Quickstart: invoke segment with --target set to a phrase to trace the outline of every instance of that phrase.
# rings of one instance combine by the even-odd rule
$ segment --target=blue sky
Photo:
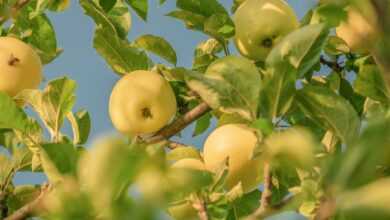
[[[44,72],[46,80],[49,80],[66,75],[70,78],[77,81],[78,86],[77,93],[77,100],[76,109],[85,108],[90,112],[92,119],[92,130],[90,140],[94,140],[99,136],[116,133],[113,128],[108,115],[108,102],[112,87],[119,78],[108,66],[102,58],[100,57],[92,46],[92,41],[95,25],[91,19],[84,14],[77,1],[73,0],[70,8],[66,11],[62,13],[50,13],[49,16],[55,28],[57,35],[59,47],[64,49],[63,54],[57,58],[54,62],[46,66]],[[202,41],[208,38],[203,34],[185,29],[184,25],[180,22],[164,15],[171,11],[175,8],[175,0],[169,0],[162,6],[158,5],[158,0],[150,0],[150,5],[148,22],[144,23],[132,10],[132,28],[129,34],[129,40],[134,40],[135,38],[144,34],[152,34],[161,36],[168,40],[176,50],[178,61],[178,66],[190,67],[192,62],[194,48]],[[289,4],[295,9],[299,18],[303,16],[307,10],[315,4],[316,0],[288,0]],[[195,138],[191,138],[192,128],[187,128],[180,138],[182,142],[196,146],[201,147],[207,133]],[[41,175],[28,173],[20,174],[16,177],[16,182],[20,184],[35,183],[39,183],[45,178]],[[220,0],[229,10],[233,0]]]

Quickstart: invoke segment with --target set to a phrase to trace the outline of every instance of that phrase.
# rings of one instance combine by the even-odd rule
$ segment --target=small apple
[[[176,112],[177,106],[175,95],[169,83],[161,76],[157,73],[149,71],[137,70],[122,77],[113,88],[109,103],[109,113],[113,124],[117,130],[126,135],[135,135],[152,133],[158,131],[168,123],[172,119]]]
[[[228,169],[227,186],[229,189],[241,182],[244,192],[249,192],[255,189],[262,180],[263,159],[257,158],[253,159],[253,154],[258,140],[254,130],[243,124],[228,124],[220,127],[213,131],[208,137],[204,145],[203,153],[205,164],[207,169],[213,172],[218,171],[223,163],[228,159]]]
[[[183,168],[188,169],[201,170],[206,170],[205,164],[201,161],[197,159],[191,158],[187,158],[179,160],[172,164],[171,168]]]
[[[247,0],[240,5],[240,6],[237,10],[234,17],[234,21],[236,29],[235,43],[238,50],[242,55],[256,61],[264,61],[271,50],[283,37],[299,27],[299,21],[293,9],[283,0]]]
[[[42,66],[40,58],[34,50],[27,44],[20,40],[16,38],[10,37],[0,37],[0,91],[4,92],[11,96],[14,96],[24,89],[37,89],[42,80]]]
[[[340,38],[344,40],[351,50],[353,52],[363,54],[367,54],[375,42],[377,38],[377,34],[376,21],[375,17],[370,13],[362,13],[363,11],[351,7],[347,9],[348,15],[347,20],[339,25],[336,29],[336,35]],[[366,11],[370,11],[367,8]]]
[[[185,220],[198,219],[198,213],[193,207],[190,201],[187,201],[181,204],[170,206],[168,210],[169,214],[175,219],[180,220]],[[203,162],[197,159],[191,158],[187,158],[176,161],[171,167],[174,168],[181,168],[198,170],[203,171],[201,170],[206,170],[206,168]]]

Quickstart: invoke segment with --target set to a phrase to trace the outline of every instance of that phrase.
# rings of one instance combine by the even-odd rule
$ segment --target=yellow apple
[[[228,124],[220,127],[213,131],[208,137],[204,145],[203,153],[205,164],[207,169],[213,172],[219,171],[218,170],[228,158],[228,169],[227,186],[229,189],[241,182],[244,192],[249,192],[255,189],[262,180],[263,176],[262,174],[263,160],[259,158],[253,159],[253,155],[257,142],[257,137],[254,131],[250,128],[243,124]]]
[[[129,135],[149,134],[157,131],[166,125],[172,119],[176,112],[177,106],[175,95],[169,83],[161,76],[157,73],[149,71],[138,70],[123,76],[117,83],[113,89],[109,103],[109,113],[113,124],[117,130],[124,134]]]
[[[353,7],[347,9],[348,16],[346,21],[341,23],[336,29],[336,35],[340,38],[344,40],[351,50],[353,52],[364,54],[369,52],[374,43],[377,38],[377,34],[376,21],[375,16],[371,13],[369,13],[369,9],[366,8],[366,13]]]
[[[197,159],[191,158],[187,158],[179,160],[172,164],[171,168],[183,168],[187,169],[202,170],[206,170],[206,168],[203,162]]]
[[[42,65],[39,57],[35,51],[27,44],[20,40],[16,38],[10,37],[0,37],[0,91],[4,92],[11,96],[14,96],[24,89],[36,89],[42,81]]]
[[[236,47],[241,54],[253,60],[260,61],[264,61],[271,50],[285,36],[299,27],[299,21],[293,9],[283,0],[247,0],[240,5],[240,6],[237,10],[234,17],[234,21],[236,29],[235,40]]]

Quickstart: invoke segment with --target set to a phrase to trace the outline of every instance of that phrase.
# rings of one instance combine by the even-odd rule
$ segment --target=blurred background
[[[91,19],[83,14],[83,11],[76,0],[72,0],[71,7],[63,13],[49,13],[50,18],[56,31],[59,47],[63,48],[64,52],[53,62],[45,67],[44,72],[46,80],[42,86],[44,86],[49,80],[66,75],[77,82],[78,86],[77,93],[77,99],[76,110],[83,108],[88,110],[92,119],[92,129],[90,138],[87,147],[97,138],[104,135],[116,134],[108,115],[108,101],[112,88],[119,78],[106,64],[104,60],[100,57],[92,46],[92,41],[95,25]],[[168,0],[163,6],[159,5],[158,0],[149,0],[149,9],[148,22],[144,22],[132,11],[132,27],[128,36],[130,41],[144,34],[151,34],[161,36],[170,42],[176,51],[178,59],[178,66],[191,67],[192,63],[194,49],[200,42],[207,39],[207,36],[199,32],[187,30],[181,22],[172,18],[164,16],[175,8],[175,0]],[[182,132],[181,137],[175,138],[186,144],[195,146],[200,148],[209,131],[197,137],[192,137],[193,127],[190,126]],[[316,4],[316,0],[288,0],[287,2],[294,8],[299,18],[302,18],[307,11]],[[46,179],[44,175],[28,173],[21,173],[16,176],[16,184],[33,183],[40,183]],[[233,0],[219,0],[226,8],[230,10]],[[154,59],[155,63],[164,63],[162,60]],[[235,51],[234,45],[231,43],[231,50]]]

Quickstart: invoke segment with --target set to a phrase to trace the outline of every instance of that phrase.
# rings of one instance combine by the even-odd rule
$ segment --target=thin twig
[[[34,200],[31,202],[25,205],[21,208],[17,210],[9,216],[3,220],[23,220],[31,216],[34,212],[41,204],[43,200],[47,194],[50,190],[50,186],[48,185],[43,185],[41,189],[40,195]]]
[[[272,179],[271,170],[269,162],[265,162],[264,165],[264,189],[261,196],[260,202],[260,206],[248,219],[252,220],[253,219],[261,219],[265,216],[268,215],[267,213],[272,210],[271,204],[272,192]]]
[[[337,73],[338,73],[342,72],[343,68],[341,65],[336,62],[329,61],[327,60],[322,56],[320,58],[320,63],[327,66]]]
[[[173,136],[182,130],[190,124],[211,110],[209,106],[205,103],[203,102],[185,114],[181,117],[177,119],[169,125],[165,127],[158,132],[150,138],[149,138],[145,141],[148,143],[156,143],[161,141],[166,140]]]
[[[198,198],[197,198],[195,203],[194,201],[193,205],[194,209],[198,211],[198,216],[200,220],[208,220],[208,216],[207,211],[206,204],[202,199]]]

